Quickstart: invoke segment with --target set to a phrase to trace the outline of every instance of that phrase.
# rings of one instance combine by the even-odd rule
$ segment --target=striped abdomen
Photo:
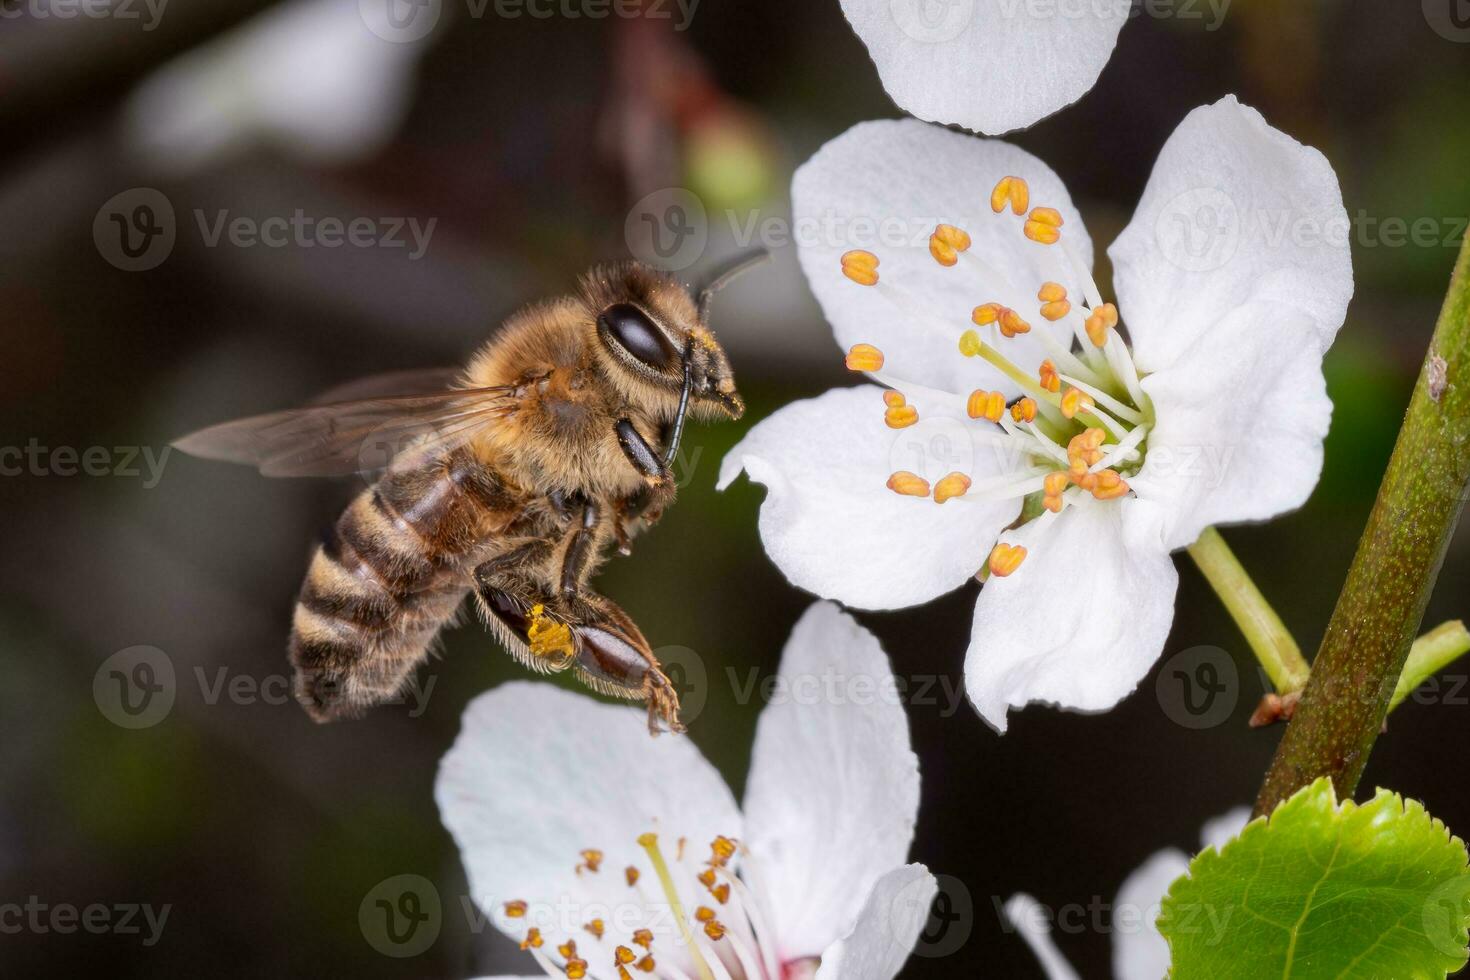
[[[424,659],[439,629],[451,620],[472,582],[473,569],[493,546],[493,537],[514,516],[512,495],[468,451],[461,449],[432,465],[403,472],[390,472],[354,500],[337,522],[331,539],[314,553],[294,614],[289,654],[296,671],[295,696],[316,721],[324,721],[355,714],[398,693],[412,670]]]

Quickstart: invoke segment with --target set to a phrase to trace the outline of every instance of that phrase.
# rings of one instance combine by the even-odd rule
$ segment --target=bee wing
[[[382,373],[356,379],[334,387],[320,394],[309,402],[310,406],[369,399],[438,393],[453,388],[457,380],[464,376],[463,369],[456,367],[411,369]]]
[[[253,465],[265,476],[334,476],[371,471],[404,464],[406,456],[418,460],[466,442],[511,411],[517,402],[513,385],[440,391],[427,394],[352,399],[266,414],[212,426],[174,441],[173,446],[196,457]]]

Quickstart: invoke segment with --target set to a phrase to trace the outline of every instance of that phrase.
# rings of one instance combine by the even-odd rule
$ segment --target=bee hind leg
[[[605,693],[644,701],[647,705],[650,734],[656,735],[664,731],[681,733],[686,730],[679,718],[680,705],[677,690],[662,670],[647,641],[627,613],[606,597],[584,592],[578,601],[587,609],[582,621],[572,629],[577,640],[576,675],[590,687]]]

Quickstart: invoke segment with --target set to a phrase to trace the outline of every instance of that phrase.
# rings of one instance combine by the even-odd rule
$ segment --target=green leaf
[[[1207,849],[1193,859],[1188,874],[1173,882],[1156,924],[1171,946],[1173,980],[1259,980],[1263,978],[1441,978],[1467,964],[1467,927],[1470,923],[1470,873],[1465,845],[1418,804],[1381,789],[1368,804],[1337,803],[1330,781],[1323,778],[1285,801],[1269,817],[1255,820],[1221,850]]]

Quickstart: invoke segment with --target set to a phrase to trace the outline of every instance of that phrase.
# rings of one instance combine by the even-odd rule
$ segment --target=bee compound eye
[[[678,350],[639,306],[628,303],[619,303],[607,307],[598,318],[599,331],[608,341],[617,345],[638,361],[657,370],[668,369],[678,356]]]

